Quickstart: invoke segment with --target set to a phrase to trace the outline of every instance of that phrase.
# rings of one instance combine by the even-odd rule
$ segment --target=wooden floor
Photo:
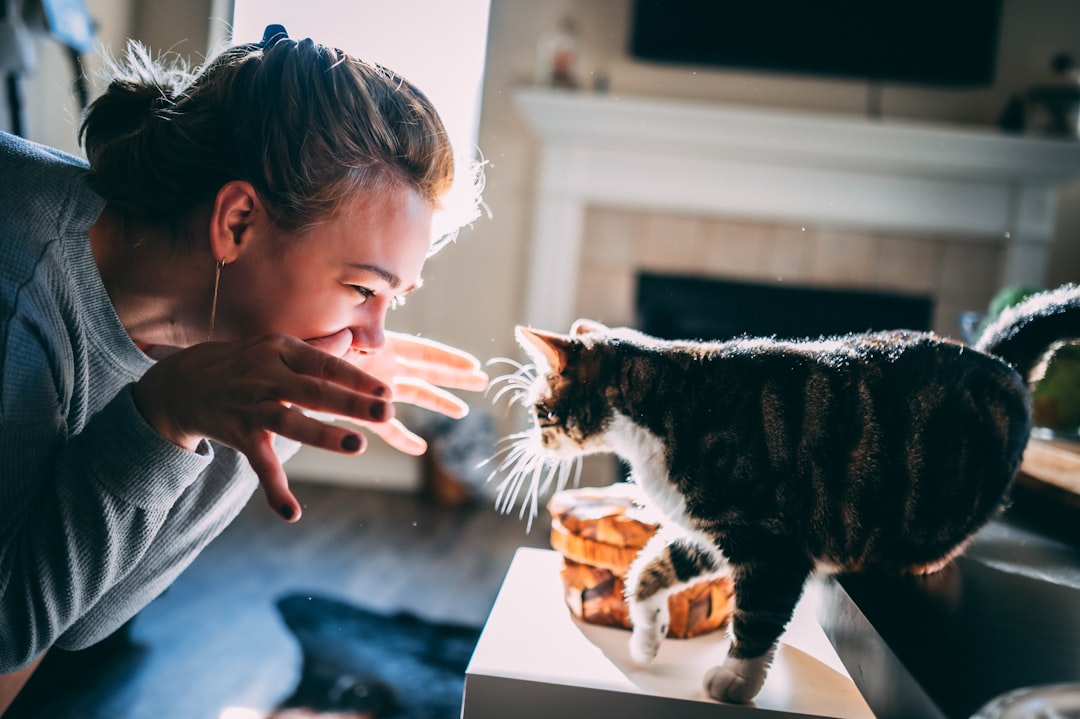
[[[299,650],[273,609],[276,597],[295,592],[318,593],[380,610],[408,610],[430,619],[482,626],[518,546],[548,547],[546,515],[542,515],[527,534],[524,521],[498,514],[488,505],[462,509],[441,507],[411,494],[373,491],[306,483],[293,486],[305,510],[301,521],[291,526],[273,515],[258,493],[239,517],[162,596],[149,605],[132,623],[129,636],[138,646],[137,655],[106,679],[89,686],[76,675],[56,691],[66,697],[67,707],[50,713],[50,719],[96,718],[221,719],[231,716],[260,716],[290,694],[299,676]],[[253,709],[257,713],[227,712],[229,707]]]

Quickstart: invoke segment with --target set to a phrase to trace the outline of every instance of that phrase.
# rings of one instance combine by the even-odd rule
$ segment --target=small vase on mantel
[[[574,90],[580,89],[582,85],[582,47],[573,19],[567,16],[561,19],[557,28],[540,36],[537,46],[536,73],[535,81],[540,86]]]

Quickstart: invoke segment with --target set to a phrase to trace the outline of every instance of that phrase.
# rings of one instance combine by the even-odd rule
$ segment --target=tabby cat
[[[497,501],[506,510],[528,481],[533,515],[538,496],[556,480],[563,486],[577,457],[595,452],[614,453],[630,465],[632,479],[666,524],[686,531],[670,543],[658,537],[638,555],[627,578],[627,596],[633,627],[629,649],[634,660],[644,664],[655,658],[668,626],[667,596],[687,583],[720,570],[732,573],[735,595],[731,647],[723,664],[708,671],[703,682],[712,698],[745,703],[759,692],[777,645],[809,576],[816,571],[930,573],[946,565],[1004,505],[1032,428],[1027,381],[1054,340],[1080,336],[1080,287],[1067,286],[1033,297],[999,316],[973,348],[926,332],[896,331],[797,341],[747,337],[723,342],[663,341],[626,328],[613,329],[580,319],[568,335],[518,327],[515,336],[534,362],[503,378],[507,390],[535,413],[535,427],[513,436],[500,470],[510,468]]]

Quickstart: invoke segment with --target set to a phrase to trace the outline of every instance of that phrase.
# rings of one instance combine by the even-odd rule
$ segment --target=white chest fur
[[[727,561],[717,547],[714,540],[695,529],[686,511],[685,499],[669,478],[665,447],[660,438],[625,415],[616,414],[606,436],[607,443],[612,450],[630,464],[633,480],[640,490],[649,509],[661,516],[662,532],[670,539],[681,534],[711,553],[720,565],[726,565]]]
[[[651,432],[624,415],[617,413],[607,432],[607,439],[614,452],[630,464],[634,481],[648,500],[652,508],[680,526],[687,528],[685,500],[669,480],[664,446],[660,439]]]

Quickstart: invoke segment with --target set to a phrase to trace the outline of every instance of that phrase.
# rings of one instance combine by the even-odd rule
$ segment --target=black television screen
[[[652,61],[927,85],[975,87],[993,84],[1002,0],[633,0],[630,52],[635,58]]]

